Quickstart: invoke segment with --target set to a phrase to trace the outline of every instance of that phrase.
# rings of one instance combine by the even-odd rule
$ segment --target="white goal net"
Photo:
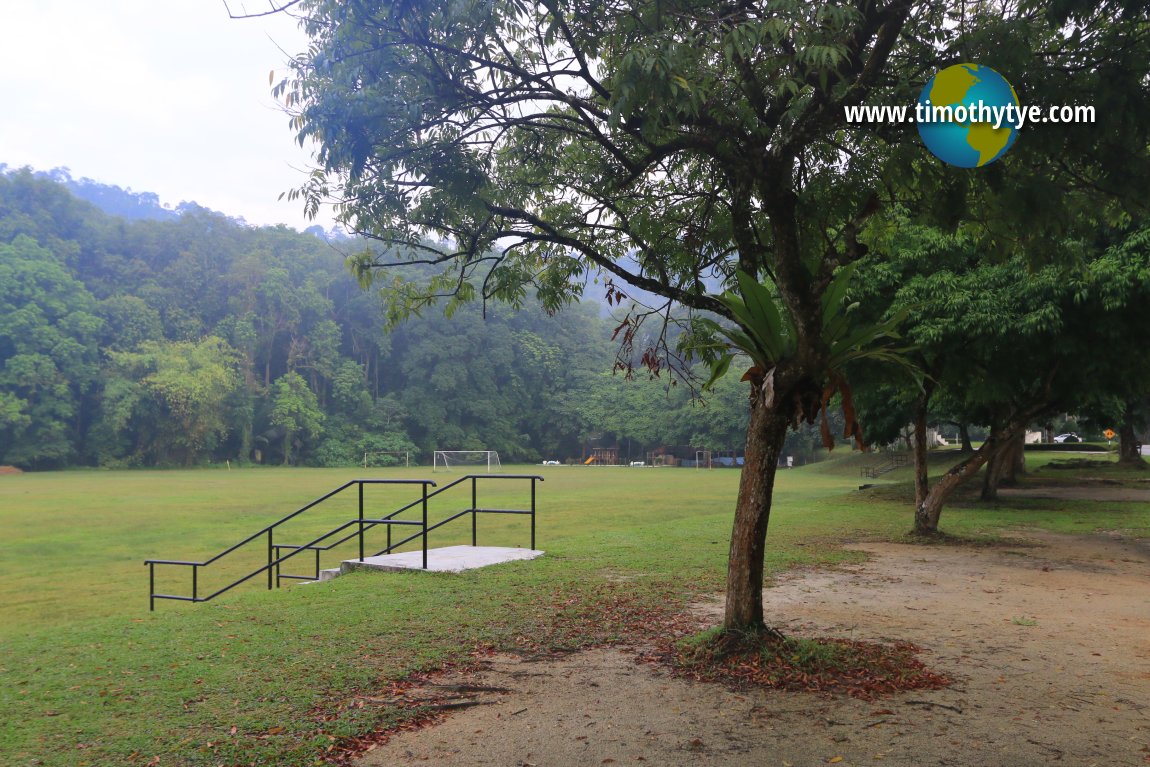
[[[494,451],[435,451],[433,457],[433,471],[475,468],[484,469],[489,473],[500,471],[501,465],[498,453]]]

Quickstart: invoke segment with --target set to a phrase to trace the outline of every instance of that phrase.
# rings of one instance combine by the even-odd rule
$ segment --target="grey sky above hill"
[[[302,183],[311,153],[300,148],[270,93],[269,71],[283,77],[286,59],[306,49],[307,38],[297,28],[295,20],[282,14],[258,19],[231,20],[221,0],[106,0],[96,3],[67,0],[39,0],[33,3],[4,2],[0,8],[5,43],[0,48],[0,162],[14,168],[29,164],[38,170],[67,167],[73,175],[156,195],[171,207],[187,200],[260,225],[283,223],[301,230],[313,223],[329,226],[331,220],[306,221],[300,203],[276,200],[281,193]]]

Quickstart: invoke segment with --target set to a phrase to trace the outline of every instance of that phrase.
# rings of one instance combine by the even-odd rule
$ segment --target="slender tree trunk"
[[[1019,475],[1026,473],[1025,449],[1026,430],[1025,426],[1015,434],[1010,443],[1008,461],[1004,467],[1004,472],[1001,483],[1007,486],[1017,486]]]
[[[970,453],[974,452],[969,433],[968,425],[964,423],[958,424],[961,443],[961,453]]]
[[[246,463],[252,459],[252,450],[254,442],[254,424],[252,414],[254,408],[252,404],[250,395],[247,396],[248,401],[247,408],[241,428],[241,445],[239,451],[239,457],[241,462]]]
[[[929,482],[928,478],[929,468],[927,454],[927,417],[929,401],[932,387],[925,388],[916,400],[914,417],[913,448],[915,495],[916,508],[925,502],[929,491]]]
[[[254,441],[254,423],[256,392],[255,361],[250,355],[244,368],[244,402],[243,419],[241,425],[241,444],[239,454],[240,461],[245,463],[251,460]]]
[[[980,500],[986,502],[998,500],[997,492],[1002,476],[1006,449],[1004,447],[993,454],[987,459],[980,496]]]
[[[1143,468],[1148,466],[1138,450],[1139,445],[1133,420],[1128,409],[1119,427],[1119,463],[1128,466]]]
[[[790,413],[776,403],[770,406],[764,403],[761,385],[751,384],[751,413],[735,518],[731,538],[724,621],[723,626],[726,630],[755,628],[764,626],[763,599],[762,595],[765,543],[777,466],[790,423]]]

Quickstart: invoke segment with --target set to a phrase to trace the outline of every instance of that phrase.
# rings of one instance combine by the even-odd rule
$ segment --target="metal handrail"
[[[431,531],[467,514],[472,514],[472,546],[477,545],[477,513],[488,513],[530,514],[531,518],[531,549],[535,549],[535,510],[536,504],[535,481],[545,481],[541,475],[530,475],[487,474],[483,475],[467,475],[439,488],[428,495],[428,500],[470,479],[472,487],[472,506],[438,523],[419,534],[411,536],[393,544],[390,539],[390,527],[388,531],[388,546],[378,552],[374,556],[382,555],[394,550],[422,535],[426,541],[426,537]],[[477,483],[478,479],[522,479],[531,480],[531,510],[502,510],[477,508]],[[389,519],[415,504],[412,504],[384,518]]]
[[[465,475],[430,493],[425,498],[417,499],[375,522],[380,523],[392,522],[394,517],[416,506],[421,504],[467,480],[481,475]],[[301,546],[296,546],[289,544],[276,544],[276,548],[297,548],[315,550],[318,561],[319,552],[333,549],[360,535],[358,531],[325,546],[317,547],[305,545]],[[389,536],[389,546],[371,556],[378,556],[389,552],[419,537],[423,533],[417,533],[391,545]],[[526,478],[526,475],[490,475],[502,478]],[[277,571],[277,578],[302,579],[303,576],[280,575]],[[332,532],[333,534],[348,525],[345,525]],[[419,524],[414,522],[406,522],[402,524]],[[434,529],[441,525],[437,524],[428,530]],[[361,553],[360,561],[364,558]]]
[[[170,560],[157,560],[153,559],[145,560],[145,564],[177,564],[207,566],[214,562],[267,533],[277,527],[336,495],[351,486],[369,484],[416,484],[437,486],[436,482],[431,480],[411,479],[362,479],[349,481],[337,488],[305,505],[296,511],[269,525],[209,559],[197,562],[189,562]]]
[[[860,472],[861,475],[868,478],[876,478],[888,472],[896,469],[905,467],[907,464],[907,460],[906,456],[896,453],[891,455],[885,460],[872,466],[862,468]]]
[[[249,574],[197,601],[207,601],[237,586],[264,571],[270,568],[278,568],[284,562],[303,551],[310,550],[320,551],[313,545],[320,541],[348,527],[360,525],[360,520],[352,520],[329,532],[324,534],[308,543],[295,548],[296,550],[286,555],[278,557]],[[397,521],[389,522],[393,524],[420,525],[417,521]],[[371,520],[376,524],[385,522],[382,520]],[[281,576],[289,579],[295,576]],[[277,571],[276,578],[281,577]]]
[[[539,475],[513,474],[475,474],[473,475],[465,475],[435,490],[428,494],[427,499],[429,500],[442,493],[468,480],[472,481],[473,487],[477,479],[528,479],[532,480],[545,481],[543,477]],[[412,508],[420,503],[419,499],[388,515],[388,518],[392,517]]]
[[[388,526],[388,545],[370,556],[385,555],[419,538],[423,538],[425,556],[423,565],[426,569],[426,552],[428,536],[432,531],[468,514],[473,514],[472,546],[477,546],[477,530],[476,515],[481,513],[522,514],[531,515],[531,548],[535,549],[535,490],[534,481],[546,481],[541,475],[501,474],[478,474],[463,476],[429,493],[425,499],[429,501],[436,496],[466,481],[472,481],[472,506],[394,543],[391,538],[391,528]],[[531,509],[493,509],[477,508],[477,483],[479,479],[531,480]],[[321,551],[328,551],[358,536],[358,531],[325,546],[300,546],[301,549],[312,549],[316,554],[315,576],[282,575],[277,569],[276,578],[307,580],[319,579],[319,555]],[[374,522],[380,524],[413,524],[393,519],[399,514],[420,504],[424,498],[410,503]],[[365,558],[361,550],[360,562]],[[285,549],[289,544],[282,544]]]
[[[273,567],[281,561],[295,555],[298,551],[281,558],[274,557],[274,530],[278,527],[352,486],[358,486],[360,519],[363,517],[363,489],[365,485],[420,485],[425,498],[428,486],[434,487],[438,484],[434,480],[416,479],[357,479],[349,481],[309,503],[292,513],[265,527],[208,559],[200,561],[149,559],[143,562],[149,569],[150,593],[150,610],[154,610],[156,598],[198,602],[207,601],[263,572],[268,572],[268,590],[273,588]],[[198,597],[198,578],[199,568],[208,566],[233,552],[267,535],[267,564],[207,597]],[[156,565],[171,565],[190,566],[192,570],[192,596],[188,597],[155,593],[155,569]],[[322,540],[329,536],[330,532],[316,540]]]
[[[536,481],[544,481],[543,476],[515,474],[466,475],[441,487],[434,480],[404,479],[367,479],[351,480],[210,558],[202,561],[148,559],[143,563],[149,567],[150,610],[155,610],[155,599],[200,602],[209,601],[264,572],[268,574],[268,589],[279,586],[281,579],[312,579],[311,576],[284,575],[281,571],[281,564],[305,551],[315,551],[315,579],[319,579],[319,552],[330,550],[354,538],[359,538],[359,561],[365,560],[364,533],[378,525],[386,526],[388,533],[388,546],[375,555],[388,553],[418,538],[423,538],[423,568],[427,569],[427,540],[430,532],[468,514],[472,514],[472,546],[477,545],[477,515],[481,513],[526,514],[531,516],[531,549],[535,548]],[[359,488],[359,516],[305,544],[298,545],[274,543],[274,529],[338,494],[354,484]],[[267,563],[248,574],[206,596],[199,596],[199,570],[265,535],[267,539]],[[477,507],[477,488],[479,479],[518,479],[531,480],[531,509],[487,509]],[[416,484],[421,486],[421,497],[376,520],[364,517],[364,484]],[[472,506],[430,526],[427,522],[428,500],[470,479],[472,490]],[[158,564],[192,567],[192,596],[155,593],[155,568]],[[396,543],[392,543],[391,529],[393,525],[417,526],[421,530]],[[397,520],[396,516],[417,506],[422,506],[422,520]],[[351,527],[356,527],[355,531],[326,546],[317,545]],[[287,554],[282,554],[282,549],[291,549]],[[428,487],[438,488],[429,494]]]
[[[277,567],[287,560],[297,555],[302,551],[308,550],[311,544],[298,547],[294,552],[281,556],[274,559],[267,564],[247,575],[207,596],[203,597],[198,601],[207,601],[235,587],[270,568]],[[354,521],[346,523],[335,530],[325,534],[311,542],[313,544],[344,528],[354,525],[358,523]]]

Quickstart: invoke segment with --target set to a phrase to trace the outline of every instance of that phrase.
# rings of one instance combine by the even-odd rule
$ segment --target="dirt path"
[[[949,765],[978,767],[1150,765],[1150,542],[1101,535],[1070,536],[1028,532],[1026,544],[985,548],[869,544],[857,546],[874,556],[865,565],[789,573],[766,592],[768,610],[787,633],[911,640],[931,650],[923,659],[958,679],[949,690],[906,693],[874,703],[770,691],[738,691],[673,678],[663,669],[635,662],[633,651],[598,650],[544,663],[497,656],[473,674],[442,680],[441,684],[494,688],[454,690],[463,699],[486,703],[459,711],[436,727],[399,736],[363,757],[361,766],[407,764],[450,765],[778,765]],[[717,616],[719,604],[707,604],[699,609]]]
[[[1032,498],[1062,500],[1082,500],[1096,502],[1133,502],[1150,503],[1150,488],[1102,486],[1048,486],[1036,485],[1024,488],[1000,488],[998,492],[1002,498]]]

